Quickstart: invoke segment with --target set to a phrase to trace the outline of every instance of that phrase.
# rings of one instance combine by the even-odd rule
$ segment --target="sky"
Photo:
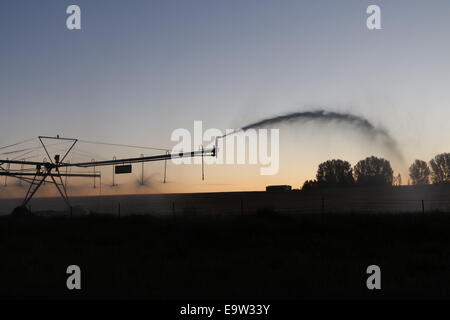
[[[200,165],[168,166],[168,184],[162,184],[163,163],[154,163],[144,166],[149,185],[141,188],[136,182],[140,174],[140,166],[136,167],[132,177],[119,177],[121,188],[111,189],[111,168],[103,172],[104,193],[165,192],[189,192],[261,190],[268,184],[289,184],[298,189],[306,179],[314,178],[318,163],[333,158],[341,158],[353,164],[372,154],[390,159],[395,173],[401,173],[406,184],[408,165],[417,158],[429,161],[435,154],[450,151],[450,91],[448,87],[450,72],[448,31],[450,27],[450,2],[361,0],[334,1],[266,0],[152,0],[148,1],[58,0],[5,0],[0,2],[0,146],[40,135],[59,135],[87,140],[169,148],[175,144],[170,138],[174,129],[185,128],[192,131],[195,119],[203,121],[204,128],[236,128],[269,116],[318,108],[356,114],[387,130],[397,141],[405,157],[405,163],[399,163],[379,144],[370,141],[353,128],[336,124],[324,125],[313,123],[280,127],[280,171],[274,176],[260,176],[259,165],[211,165],[206,167],[206,179],[202,182]],[[143,150],[81,145],[79,149],[106,159],[114,156],[137,156]],[[382,30],[368,30],[366,8],[372,4],[380,5]],[[81,7],[81,30],[68,30],[66,9],[71,3]]]

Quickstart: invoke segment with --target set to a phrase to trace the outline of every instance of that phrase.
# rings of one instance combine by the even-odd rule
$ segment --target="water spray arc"
[[[292,125],[293,124],[311,122],[311,121],[319,123],[340,123],[353,126],[373,138],[379,137],[384,147],[389,151],[399,160],[403,163],[403,155],[399,148],[395,139],[385,130],[375,126],[367,119],[363,117],[349,113],[328,111],[323,109],[306,111],[299,112],[295,112],[279,115],[248,124],[242,127],[238,130],[225,135],[219,138],[224,138],[230,135],[246,130],[266,127],[270,127],[275,125],[286,124]]]

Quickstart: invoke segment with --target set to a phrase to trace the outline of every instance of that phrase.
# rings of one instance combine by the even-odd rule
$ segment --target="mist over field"
[[[268,208],[276,213],[299,214],[345,213],[352,212],[356,214],[375,213],[422,213],[422,200],[424,200],[426,212],[443,211],[450,211],[450,201],[448,197],[450,186],[430,186],[376,187],[315,190],[307,192],[295,191],[286,193],[256,192],[201,193],[189,194],[147,194],[104,196],[93,195],[88,197],[71,197],[72,206],[84,208],[87,212],[113,215],[117,215],[119,203],[121,214],[146,214],[159,216],[188,215],[192,213],[202,215],[253,215]],[[54,215],[64,216],[68,214],[67,205],[58,197],[52,198],[36,198],[31,204],[31,209],[46,216],[49,211]],[[0,199],[0,214],[6,215],[21,203],[21,198],[15,199]]]

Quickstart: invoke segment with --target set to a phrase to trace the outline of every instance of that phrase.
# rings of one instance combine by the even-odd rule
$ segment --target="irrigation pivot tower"
[[[40,162],[31,161],[0,159],[0,176],[13,177],[30,184],[28,190],[22,203],[22,206],[26,206],[46,180],[55,186],[62,198],[69,207],[71,206],[65,182],[63,181],[63,177],[101,178],[101,173],[97,170],[90,173],[68,173],[67,168],[93,168],[105,166],[113,166],[115,173],[131,173],[131,165],[135,163],[141,163],[155,161],[166,161],[172,159],[188,157],[194,157],[215,156],[216,152],[216,148],[205,150],[186,152],[174,153],[166,152],[165,154],[150,156],[118,159],[114,158],[110,160],[85,162],[71,163],[65,161],[68,156],[78,141],[77,139],[56,137],[39,136],[38,138],[49,160]],[[58,154],[52,158],[44,141],[44,140],[63,140],[71,143],[69,149],[62,156]],[[15,170],[11,169],[11,164],[20,165],[20,170]],[[63,173],[62,168],[66,169]]]

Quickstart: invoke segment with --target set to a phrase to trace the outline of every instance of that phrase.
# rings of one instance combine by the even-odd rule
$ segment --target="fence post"
[[[118,206],[118,216],[120,219],[121,215],[121,205],[119,201]]]
[[[325,213],[325,201],[323,196],[321,199],[321,211],[322,217]]]
[[[425,213],[424,200],[421,200],[422,208],[422,213],[424,214]]]
[[[243,202],[242,198],[240,201],[241,215],[241,217],[244,213]]]
[[[172,202],[172,214],[174,218],[175,216],[175,204],[176,203]]]
[[[74,207],[70,206],[70,218],[72,218],[73,214],[73,208]]]

